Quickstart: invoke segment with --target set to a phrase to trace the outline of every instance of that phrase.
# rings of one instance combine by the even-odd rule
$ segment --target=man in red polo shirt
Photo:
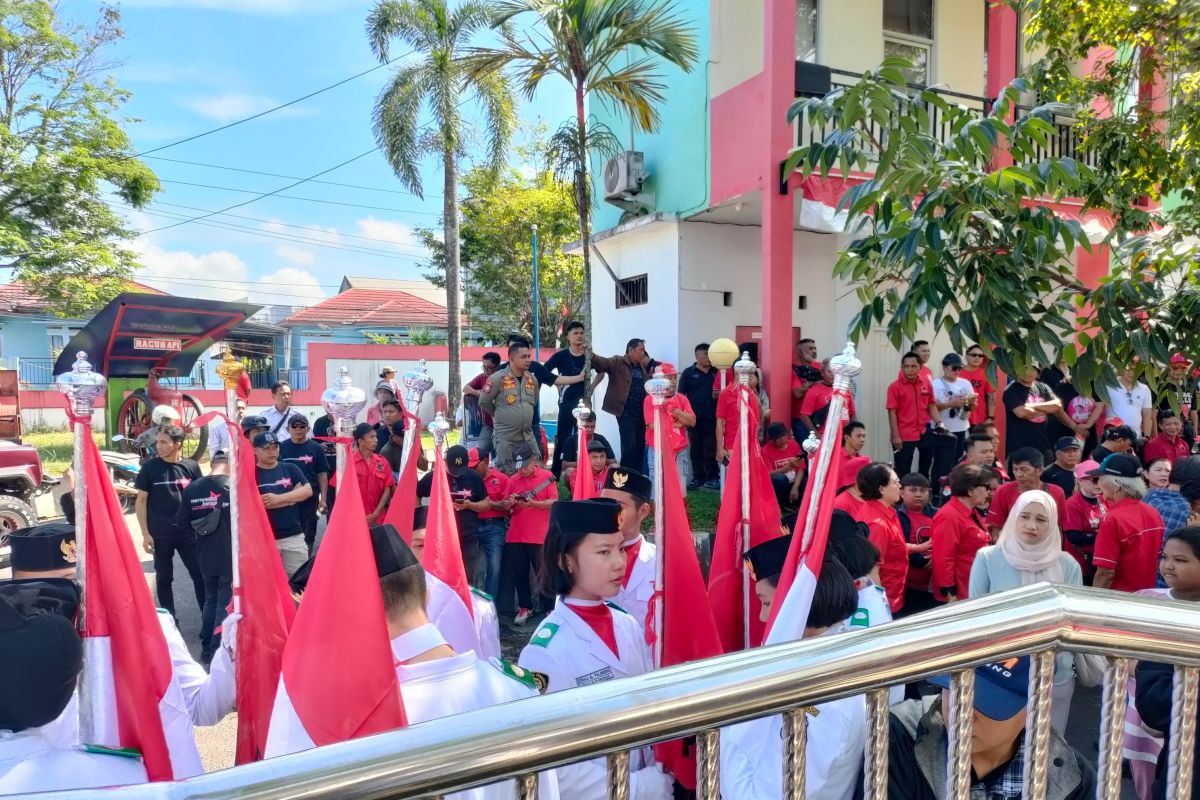
[[[1040,478],[1044,468],[1044,455],[1033,447],[1026,447],[1016,451],[1011,457],[1014,481],[1000,485],[993,497],[987,513],[987,521],[993,540],[997,537],[1018,497],[1025,491],[1038,490],[1047,492],[1055,500],[1058,517],[1057,521],[1060,532],[1066,516],[1066,498],[1062,488],[1055,484],[1045,482]]]
[[[821,382],[812,386],[807,392],[800,410],[801,416],[801,421],[809,431],[814,431],[820,436],[825,424],[829,406],[833,395],[833,386],[834,376],[830,364],[830,358],[826,358],[821,365]],[[855,419],[856,415],[853,398],[848,396],[846,402],[846,409],[850,420]]]
[[[920,361],[916,352],[909,352],[902,357],[900,377],[888,386],[886,403],[896,472],[903,476],[913,471],[913,461],[917,451],[918,442],[929,423],[940,424],[940,417],[933,395],[930,381],[920,375]]]
[[[357,425],[353,432],[355,446],[351,452],[351,465],[356,471],[368,524],[373,526],[386,510],[388,501],[396,484],[395,477],[386,459],[376,453],[376,432],[373,426],[365,422]],[[337,484],[335,479],[331,484]]]
[[[1183,422],[1173,408],[1161,409],[1157,414],[1158,434],[1145,444],[1143,454],[1143,461],[1147,464],[1159,458],[1166,458],[1173,466],[1178,459],[1187,457],[1190,453],[1191,447],[1181,434],[1183,430]]]
[[[489,508],[478,512],[478,539],[485,558],[486,572],[484,591],[493,598],[498,597],[501,573],[502,557],[508,522],[508,512],[511,505],[508,501],[508,476],[491,466],[490,452],[471,447],[468,451],[468,467],[473,470],[482,478],[488,497]]]
[[[1089,474],[1099,476],[1099,486],[1108,509],[1098,529],[1092,561],[1096,569],[1093,585],[1099,588],[1108,588],[1119,591],[1134,592],[1155,586],[1158,562],[1164,534],[1164,523],[1159,513],[1140,500],[1147,490],[1141,475],[1141,466],[1135,455],[1113,454]]]
[[[717,448],[716,457],[719,464],[723,467],[728,463],[724,460],[732,451],[740,422],[739,395],[742,390],[739,384],[735,382],[723,389],[717,401],[715,426]],[[747,394],[748,406],[748,426],[752,436],[757,436],[758,424],[761,417],[761,409],[758,397],[758,377],[752,372],[750,380],[750,390]]]

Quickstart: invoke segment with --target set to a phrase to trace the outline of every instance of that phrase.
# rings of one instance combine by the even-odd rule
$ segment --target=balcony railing
[[[1074,119],[1056,116],[1052,123],[1056,130],[1044,147],[1038,145],[1029,163],[1036,163],[1047,157],[1070,157],[1089,166],[1096,166],[1095,154],[1084,151],[1080,134]],[[934,92],[951,104],[967,110],[973,117],[981,118],[991,110],[992,99],[935,88]],[[835,125],[831,122],[817,128],[812,127],[808,118],[804,115],[794,123],[795,137],[798,146],[802,147],[823,141],[835,131]],[[953,134],[952,125],[936,105],[926,103],[930,132],[940,142],[947,143]],[[831,90],[854,85],[863,75],[859,73],[829,68],[829,82]],[[886,130],[872,121],[867,121],[864,129],[874,141],[885,140]],[[821,97],[825,92],[813,91],[811,81],[805,86],[797,86],[796,97]],[[1018,106],[1018,113],[1023,114],[1032,110],[1027,106]],[[873,163],[878,153],[868,150],[868,156]],[[915,94],[926,87],[909,85]]]

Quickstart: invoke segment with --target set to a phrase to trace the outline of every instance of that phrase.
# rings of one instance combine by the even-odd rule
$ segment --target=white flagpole
[[[244,437],[239,434],[230,437],[231,451],[227,453],[228,463],[232,567],[231,578],[233,609],[234,613],[241,613],[240,542],[240,524],[238,510],[238,477],[240,469],[239,459]],[[225,389],[226,413],[231,422],[237,423],[237,386],[245,368],[241,362],[236,360],[230,350],[226,349],[221,363],[217,366],[216,371],[223,381]]]
[[[578,480],[578,471],[586,468],[588,472],[584,474],[591,476],[591,470],[585,446],[582,427],[586,418],[591,412],[582,398],[578,402],[577,407],[571,412],[576,422],[577,448],[577,473],[576,480]],[[571,482],[572,495],[575,483]]]
[[[750,548],[750,526],[749,519],[751,510],[749,468],[750,449],[749,444],[750,429],[749,421],[750,379],[756,368],[748,353],[743,351],[741,358],[733,365],[738,385],[740,457],[741,462],[740,481],[742,532],[742,552],[744,556]],[[743,648],[748,650],[751,646],[750,636],[751,618],[750,610],[751,586],[749,570],[741,564],[743,588]]]
[[[654,430],[653,437],[655,456],[655,465],[653,477],[655,546],[656,550],[654,592],[657,596],[654,603],[654,668],[661,668],[664,636],[663,628],[664,612],[663,606],[664,568],[666,555],[664,528],[664,472],[663,461],[665,457],[663,450],[663,405],[667,393],[670,389],[670,383],[659,365],[653,378],[645,383],[645,391],[652,399],[654,418]]]

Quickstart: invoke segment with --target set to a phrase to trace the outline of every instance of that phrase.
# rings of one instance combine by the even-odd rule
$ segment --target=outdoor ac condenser
[[[647,177],[644,165],[644,154],[639,151],[625,151],[606,161],[604,172],[604,196],[606,201],[626,200],[640,192],[642,185]]]

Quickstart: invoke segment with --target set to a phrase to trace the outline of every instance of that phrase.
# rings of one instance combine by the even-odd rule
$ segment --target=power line
[[[155,156],[150,156],[151,159],[167,162],[247,174],[289,179],[298,179],[297,176],[219,165]],[[319,180],[313,180],[312,183],[359,190],[408,196],[419,197],[415,193],[398,190]],[[428,199],[442,199],[441,195],[428,194],[423,196]]]
[[[428,212],[404,209],[383,207],[288,195],[273,193],[268,194],[277,198],[351,207],[384,212],[410,214],[426,216],[442,216],[437,212]],[[249,190],[240,188],[167,179],[159,179],[161,183],[250,194],[258,194],[257,190]],[[281,188],[280,192],[297,185],[306,182],[303,178],[290,186]],[[239,206],[230,206],[234,208]]]
[[[142,157],[214,134],[276,112],[326,92],[381,69],[415,52],[414,50],[377,65],[369,69],[307,94],[303,96],[249,116],[226,124],[219,127],[184,138],[171,143],[137,153],[120,160],[126,160]]]

